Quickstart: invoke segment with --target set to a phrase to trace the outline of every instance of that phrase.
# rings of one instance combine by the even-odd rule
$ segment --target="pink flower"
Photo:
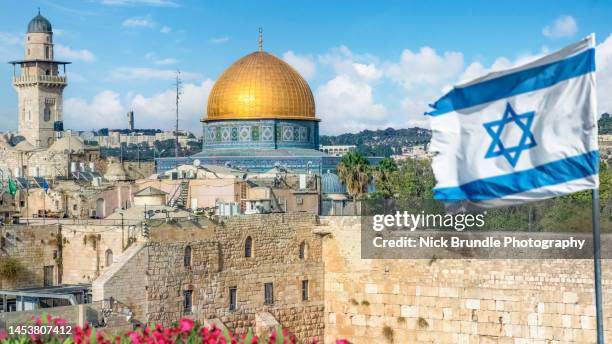
[[[194,324],[193,320],[185,318],[184,318],[180,320],[179,327],[181,332],[188,332],[192,330],[194,326]]]
[[[348,340],[344,339],[338,339],[340,340],[336,340],[336,344],[350,344]]]

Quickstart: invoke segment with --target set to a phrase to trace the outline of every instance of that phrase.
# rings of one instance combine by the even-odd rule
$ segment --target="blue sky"
[[[185,85],[181,114],[181,127],[200,133],[199,120],[204,114],[208,92],[222,71],[237,59],[257,49],[258,27],[264,28],[264,49],[286,60],[305,76],[315,95],[323,133],[336,133],[388,127],[428,126],[422,112],[455,82],[472,78],[491,70],[508,67],[557,49],[592,32],[598,35],[598,73],[601,111],[612,111],[612,101],[604,98],[603,89],[612,89],[612,39],[607,39],[612,31],[609,16],[612,11],[612,1],[540,1],[528,3],[521,1],[225,1],[149,0],[92,0],[86,1],[24,0],[19,2],[5,1],[0,3],[0,61],[22,58],[24,34],[28,23],[38,9],[53,23],[56,58],[74,62],[69,67],[69,85],[65,91],[64,113],[65,127],[76,129],[126,126],[125,111],[135,109],[137,127],[171,127],[173,114],[172,72],[180,67]],[[16,96],[10,84],[12,66],[0,66],[0,130],[14,130],[16,126]]]

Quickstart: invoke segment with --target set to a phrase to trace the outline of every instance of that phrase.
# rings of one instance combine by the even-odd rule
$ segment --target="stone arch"
[[[245,239],[244,250],[244,257],[248,258],[252,257],[253,253],[253,241],[251,236],[249,236]]]
[[[109,267],[113,262],[113,253],[111,249],[110,248],[105,251],[105,267]]]
[[[299,258],[302,260],[306,260],[308,257],[308,245],[306,241],[302,241],[300,244],[299,249]]]
[[[185,267],[190,267],[192,263],[192,250],[191,246],[187,245],[184,249],[184,257],[183,262]]]

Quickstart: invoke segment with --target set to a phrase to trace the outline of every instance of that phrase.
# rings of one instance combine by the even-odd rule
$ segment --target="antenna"
[[[175,87],[176,85],[176,113],[175,136],[175,158],[179,158],[179,141],[178,137],[179,133],[179,107],[180,97],[182,93],[181,89],[182,87],[182,82],[180,78],[180,70],[177,69],[176,76]]]

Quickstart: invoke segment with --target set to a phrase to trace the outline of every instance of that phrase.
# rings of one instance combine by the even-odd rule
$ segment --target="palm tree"
[[[357,151],[350,151],[343,156],[338,165],[337,169],[339,178],[347,187],[349,194],[354,197],[358,197],[365,193],[372,176],[369,162],[364,155]]]
[[[386,157],[381,160],[375,170],[375,174],[376,180],[377,191],[381,193],[385,197],[389,197],[393,196],[393,188],[391,184],[391,179],[396,172],[398,172],[398,167],[396,163],[391,157]]]

